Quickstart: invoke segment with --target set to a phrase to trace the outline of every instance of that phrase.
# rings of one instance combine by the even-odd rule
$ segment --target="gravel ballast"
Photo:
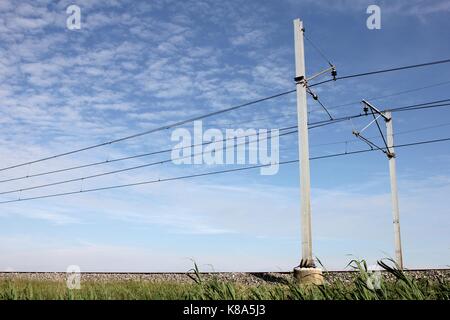
[[[194,283],[194,281],[185,273],[97,273],[85,272],[81,274],[81,281],[101,281],[105,282],[114,281],[136,281],[165,282]],[[290,282],[293,278],[293,274],[290,272],[217,272],[213,273],[201,273],[201,277],[205,280],[215,277],[222,281],[227,281],[247,285],[272,284],[281,284]],[[63,272],[0,272],[0,281],[5,280],[14,280],[19,279],[26,280],[67,281],[67,273]],[[435,269],[433,270],[416,270],[406,271],[404,272],[414,278],[426,278],[430,280],[436,280],[440,279],[450,281],[450,269]],[[349,282],[355,277],[356,273],[351,271],[332,271],[328,272],[324,272],[325,281],[332,283],[337,280],[345,282]],[[393,276],[387,272],[381,270],[381,276],[388,280],[393,279]]]

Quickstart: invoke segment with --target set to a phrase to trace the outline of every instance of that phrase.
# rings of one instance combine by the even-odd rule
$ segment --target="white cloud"
[[[302,5],[319,7],[323,10],[343,12],[361,12],[362,16],[366,14],[366,8],[370,5],[375,4],[381,7],[382,14],[414,16],[421,18],[434,14],[450,11],[450,3],[446,0],[398,0],[394,1],[384,0],[379,1],[369,0],[323,0],[317,1],[311,0],[302,1]],[[298,1],[294,0],[288,0],[294,6],[298,6]]]

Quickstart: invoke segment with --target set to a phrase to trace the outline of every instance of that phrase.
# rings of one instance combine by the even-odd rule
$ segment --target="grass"
[[[372,276],[364,260],[360,261],[353,260],[350,264],[356,271],[352,281],[346,282],[339,280],[319,286],[302,286],[293,282],[282,284],[263,284],[256,286],[248,286],[241,284],[221,281],[216,278],[204,280],[195,263],[189,275],[193,279],[192,283],[162,282],[134,281],[100,281],[82,282],[81,290],[68,290],[64,281],[41,281],[37,280],[29,281],[23,279],[7,280],[0,280],[0,299],[24,300],[33,299],[43,300],[54,299],[110,300],[114,299],[141,300],[153,299],[166,300],[192,299],[197,300],[239,300],[243,299],[260,300],[330,300],[365,300],[412,299],[416,300],[433,299],[448,300],[450,296],[450,282],[445,279],[432,280],[428,279],[415,279],[393,266],[380,260],[379,265],[388,273],[389,277],[383,276],[376,286],[371,285],[370,280]]]

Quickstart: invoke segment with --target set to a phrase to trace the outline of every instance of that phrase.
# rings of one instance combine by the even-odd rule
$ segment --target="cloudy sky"
[[[160,0],[143,1],[45,0],[23,1],[0,0],[0,142],[1,168],[110,140],[295,88],[294,82],[293,18],[303,19],[308,37],[332,60],[341,75],[450,58],[450,4],[447,0],[351,1],[301,0],[269,1],[182,1]],[[300,262],[300,233],[298,164],[282,166],[276,176],[261,176],[258,170],[46,199],[0,204],[0,270],[43,271],[66,270],[68,265],[79,265],[82,271],[188,271],[194,259],[202,270],[234,271],[290,270]],[[365,258],[372,264],[378,259],[393,256],[393,233],[387,158],[381,153],[373,153],[311,161],[314,254],[330,269],[343,269],[352,258]],[[397,149],[397,161],[404,262],[409,268],[442,267],[450,265],[450,225],[449,221],[450,167],[450,146],[446,143]],[[450,64],[330,83],[314,89],[335,117],[361,112],[360,99],[367,99],[382,109],[449,98]],[[168,130],[65,157],[0,172],[1,180],[173,147]],[[2,201],[233,168],[228,165],[219,166],[165,164],[52,187],[0,195]],[[295,95],[289,95],[205,120],[204,128],[282,128],[296,124]],[[395,144],[450,137],[450,111],[445,108],[394,114]],[[312,157],[368,147],[351,135],[352,128],[362,129],[369,121],[368,117],[309,131]],[[94,174],[166,159],[170,154],[159,155],[43,176],[0,183],[1,192]],[[322,71],[328,64],[309,43],[305,43],[307,75]],[[298,158],[296,134],[280,137],[280,159],[287,160]],[[366,26],[367,6],[375,3],[381,7],[381,30],[369,30]],[[66,8],[73,3],[81,8],[81,30],[68,30]],[[328,119],[314,101],[309,101],[311,122]],[[366,131],[379,144],[376,126]]]

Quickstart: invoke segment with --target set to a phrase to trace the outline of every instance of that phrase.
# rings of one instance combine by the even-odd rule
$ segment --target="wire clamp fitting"
[[[336,81],[337,79],[337,71],[335,66],[333,65],[331,65],[331,75],[333,79],[333,81]]]
[[[306,87],[307,87],[307,81],[305,77],[306,76],[298,76],[294,78],[294,80],[296,84],[297,85],[301,84],[302,85]]]
[[[311,91],[309,87],[306,87],[307,91],[307,93],[311,95],[311,96],[314,100],[318,101],[318,95]]]

